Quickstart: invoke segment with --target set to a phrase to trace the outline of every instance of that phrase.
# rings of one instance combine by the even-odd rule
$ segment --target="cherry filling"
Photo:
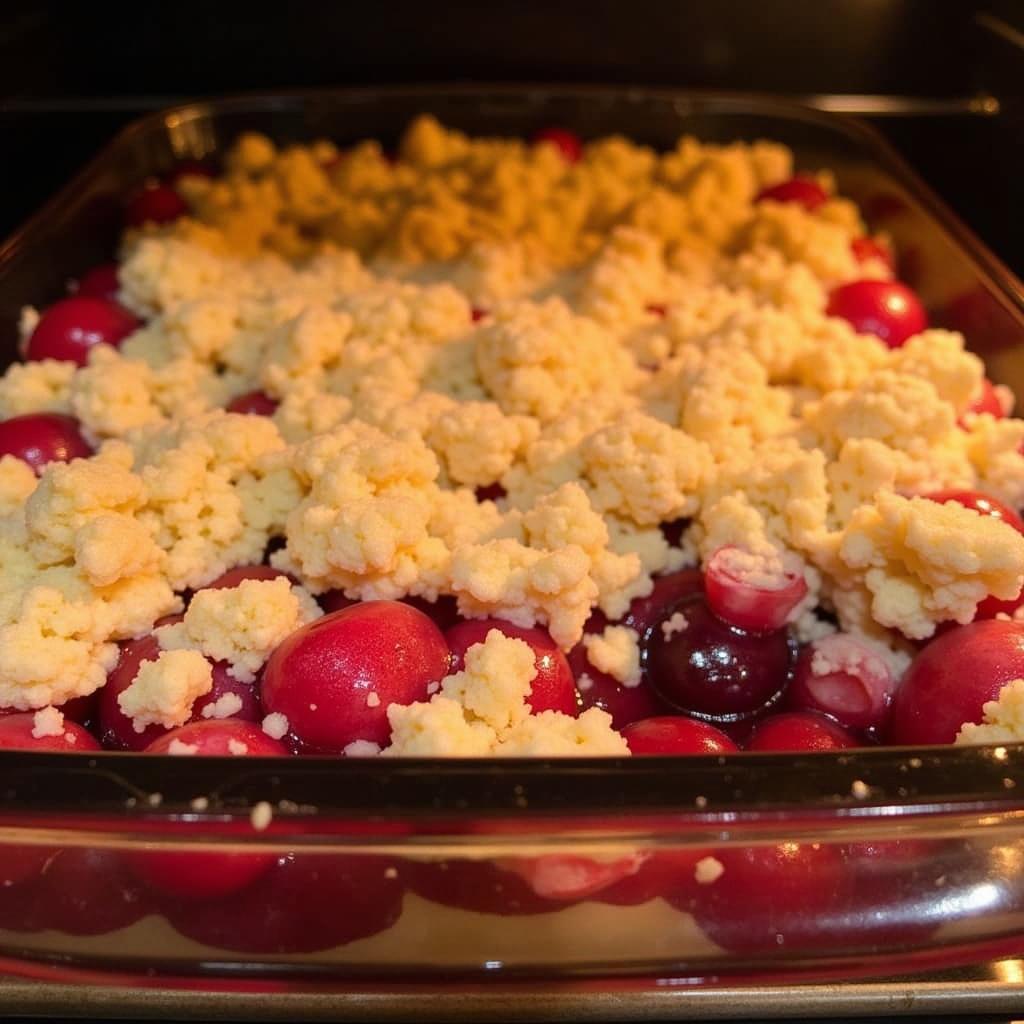
[[[681,600],[663,611],[662,618],[648,629],[642,640],[642,657],[645,673],[651,685],[664,700],[681,712],[715,723],[737,722],[766,711],[778,702],[792,675],[797,648],[787,629],[755,634],[725,623],[713,614],[704,598],[698,595]]]
[[[897,684],[883,658],[862,641],[846,634],[836,633],[818,640],[803,649],[797,662],[793,681],[787,694],[787,704],[791,709],[819,711],[829,715],[841,725],[857,731],[882,730],[887,721]]]

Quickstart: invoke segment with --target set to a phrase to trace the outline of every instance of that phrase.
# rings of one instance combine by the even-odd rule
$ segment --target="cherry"
[[[854,239],[851,243],[851,252],[858,263],[864,263],[872,261],[878,261],[883,263],[891,270],[895,270],[895,259],[890,247],[869,236],[864,236]]]
[[[827,844],[784,842],[775,845],[721,849],[712,853],[723,869],[717,880],[696,887],[681,898],[670,896],[671,903],[691,913],[710,940],[730,952],[750,954],[813,952],[820,942],[822,927],[819,919],[847,902],[849,885],[840,850]]]
[[[633,756],[688,755],[716,755],[736,752],[738,748],[727,735],[708,723],[681,716],[663,716],[633,722],[621,730]]]
[[[1005,418],[1006,412],[993,383],[987,378],[983,378],[979,392],[965,410],[959,421],[962,426],[964,422],[964,416],[969,413],[977,414],[986,413],[997,419]]]
[[[280,742],[270,737],[254,722],[237,719],[208,719],[193,721],[162,734],[143,751],[148,754],[170,754],[172,745],[176,744],[196,748],[194,754],[198,756],[262,756],[269,757],[286,756],[288,752]]]
[[[78,419],[63,414],[42,412],[22,415],[0,421],[0,455],[12,455],[23,460],[40,474],[50,462],[65,462],[75,458],[88,458],[94,451],[82,435]]]
[[[574,717],[579,713],[574,676],[566,658],[545,629],[520,627],[500,619],[464,620],[448,629],[445,636],[452,658],[452,672],[463,670],[465,653],[470,646],[483,642],[490,631],[496,629],[505,635],[526,642],[534,652],[537,671],[527,703],[534,713],[550,710],[558,711]]]
[[[507,492],[505,488],[499,483],[494,483],[489,485],[476,488],[474,493],[478,502],[491,501],[496,501],[506,496]]]
[[[897,683],[883,658],[860,640],[847,634],[836,633],[818,640],[804,648],[797,662],[792,683],[787,694],[787,706],[796,710],[819,711],[829,715],[845,728],[861,731],[881,730],[887,721]]]
[[[120,708],[118,698],[133,682],[143,661],[156,661],[161,651],[156,635],[151,634],[122,644],[118,663],[108,675],[106,684],[100,689],[97,716],[100,740],[106,749],[140,751],[172,730],[159,724],[151,724],[141,732],[135,731],[132,721]],[[249,722],[260,721],[261,711],[258,696],[258,684],[239,681],[228,673],[226,662],[212,662],[213,684],[210,691],[194,701],[190,722],[223,721],[205,718],[203,712],[206,707],[215,704],[227,694],[235,694],[241,706],[229,717]],[[171,624],[181,620],[180,615],[162,619],[157,625]]]
[[[620,730],[631,723],[671,712],[671,708],[663,702],[643,678],[638,686],[625,687],[615,679],[590,664],[585,647],[580,643],[569,652],[568,660],[575,677],[581,711],[596,706],[611,715],[613,728]]]
[[[653,851],[636,872],[621,879],[591,897],[597,902],[622,906],[633,906],[642,904],[659,897],[678,903],[688,900],[696,887],[695,873],[698,862],[708,855],[708,849],[683,849],[685,850]]]
[[[489,315],[488,311],[477,307],[472,307],[470,312],[471,318],[471,322],[475,324],[479,322]]]
[[[1001,520],[1024,535],[1024,522],[1017,513],[998,500],[981,492],[970,490],[947,489],[928,493],[922,496],[940,503],[955,502],[980,514]]]
[[[529,884],[523,876],[493,862],[484,860],[452,860],[437,861],[414,861],[407,866],[406,873],[410,888],[420,896],[442,905],[482,913],[506,916],[545,913],[566,905],[541,896]]]
[[[586,899],[635,874],[643,861],[641,855],[633,854],[608,861],[599,861],[589,857],[565,853],[558,853],[526,858],[508,858],[501,861],[502,867],[525,880],[532,891],[546,900],[565,902]]]
[[[583,143],[579,136],[565,129],[556,127],[550,127],[537,132],[532,138],[533,144],[549,143],[555,146],[569,163],[576,163],[581,159],[583,151]]]
[[[808,752],[827,751],[851,748],[857,745],[852,735],[836,722],[825,715],[814,711],[797,711],[770,715],[755,725],[747,744],[747,750],[754,752],[783,751],[788,752]]]
[[[655,578],[652,591],[648,596],[634,599],[622,620],[623,624],[635,630],[642,636],[652,625],[661,620],[666,610],[682,599],[702,592],[704,587],[704,577],[698,570],[688,569]],[[595,632],[604,629],[604,624],[595,627]]]
[[[706,565],[704,580],[707,603],[715,614],[725,622],[746,630],[760,632],[780,629],[786,624],[788,616],[807,594],[807,585],[802,573],[788,571],[772,566],[765,568],[762,560],[734,546],[725,546],[715,551]]]
[[[172,186],[151,182],[135,193],[129,200],[124,213],[125,224],[130,227],[141,227],[147,224],[159,225],[173,222],[188,212],[188,207],[181,195]]]
[[[216,589],[233,589],[246,580],[270,581],[282,577],[289,578],[285,572],[269,566],[261,565],[245,565],[230,569],[202,587],[201,590]]]
[[[232,413],[268,416],[272,416],[278,407],[280,403],[261,391],[253,391],[235,397],[226,407],[227,411]]]
[[[297,742],[307,749],[338,753],[355,740],[387,744],[391,733],[386,710],[391,703],[404,705],[429,699],[428,687],[448,673],[449,653],[442,633],[427,616],[403,602],[377,601],[361,603],[324,616],[291,634],[271,653],[262,680],[262,698],[265,711],[284,715]]]
[[[409,605],[426,615],[444,632],[462,620],[458,613],[456,598],[448,595],[439,595],[436,601],[432,602],[418,596],[408,596],[402,599],[402,603]]]
[[[642,643],[645,672],[651,684],[661,697],[682,712],[717,723],[741,720],[763,712],[777,702],[789,681],[795,658],[795,645],[786,630],[758,634],[750,633],[724,623],[711,612],[702,596],[697,595],[683,600],[663,612],[663,619],[649,629]],[[676,615],[682,615],[685,623],[681,628],[674,628]]]
[[[211,179],[215,176],[213,170],[203,161],[195,159],[186,159],[178,162],[174,169],[167,175],[167,185],[176,186],[180,180],[186,177],[198,177]]]
[[[402,910],[403,883],[393,862],[382,857],[357,854],[313,854],[302,851],[278,859],[264,875],[242,891],[203,903],[199,908],[174,900],[168,901],[165,914],[177,932],[206,946],[243,953],[258,954],[310,953],[332,948],[385,931],[398,920]]]
[[[645,311],[650,314],[663,319],[667,314],[667,305],[663,303],[647,303],[645,306]]]
[[[34,735],[36,727],[36,712],[21,712],[0,716],[0,750],[29,750],[59,752],[93,752],[101,749],[100,744],[81,724],[65,719],[62,731],[56,735]]]
[[[1009,682],[1024,676],[1024,624],[999,620],[984,620],[950,629],[934,639],[919,652],[904,675],[894,700],[887,733],[889,742],[895,744],[920,745],[953,743],[963,723],[981,723],[983,716],[983,704],[998,698],[1000,690]]]
[[[117,300],[119,290],[118,263],[107,263],[95,266],[86,272],[77,283],[73,293],[77,295],[97,298],[112,302]]]
[[[797,175],[792,178],[761,190],[755,198],[755,202],[769,200],[781,203],[797,203],[812,212],[828,200],[828,195],[822,187],[814,178],[804,175]]]
[[[329,613],[336,612],[361,603],[359,599],[347,598],[342,590],[331,590],[319,595],[317,599],[325,613]]]
[[[82,367],[87,363],[89,350],[97,344],[118,345],[139,326],[139,321],[127,310],[111,301],[84,295],[76,295],[57,302],[43,312],[26,345],[26,357],[29,361],[51,359],[73,362]]]
[[[892,349],[901,347],[907,339],[925,330],[928,326],[927,315],[917,295],[904,284],[894,281],[860,280],[837,287],[831,292],[826,310],[828,315],[846,320],[859,334],[875,334]]]
[[[32,889],[34,896],[26,924],[29,930],[53,930],[76,936],[101,935],[127,927],[152,912],[152,906],[139,882],[128,872],[122,855],[102,847],[83,846],[62,848],[52,855],[42,876]]]

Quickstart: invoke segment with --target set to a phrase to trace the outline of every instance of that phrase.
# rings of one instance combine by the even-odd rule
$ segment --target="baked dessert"
[[[239,138],[218,173],[192,163],[129,199],[119,264],[92,269],[69,297],[23,316],[24,358],[0,378],[0,705],[0,745],[74,750],[125,749],[180,755],[317,753],[350,756],[563,756],[828,749],[867,743],[1007,742],[1021,736],[1024,663],[1017,612],[1024,573],[1024,425],[960,334],[932,327],[916,294],[895,278],[895,256],[823,171],[794,171],[791,153],[773,142],[716,146],[685,138],[664,154],[616,137],[586,143],[561,130],[531,140],[471,139],[424,116],[410,125],[395,155],[370,141],[342,151],[327,142],[281,148],[258,134]]]

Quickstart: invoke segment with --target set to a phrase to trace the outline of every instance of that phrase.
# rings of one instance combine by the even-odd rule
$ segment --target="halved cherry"
[[[99,344],[117,346],[140,325],[137,318],[116,303],[103,299],[85,295],[76,295],[57,302],[44,311],[27,342],[25,355],[28,360],[54,359],[73,362],[82,367],[87,363],[90,349]]]
[[[831,292],[826,310],[828,315],[844,319],[860,334],[874,334],[893,349],[901,347],[907,339],[928,329],[928,317],[920,300],[910,288],[896,281],[860,280],[837,287]]]
[[[755,203],[769,200],[781,203],[797,203],[812,212],[828,200],[828,194],[815,178],[804,175],[797,175],[787,180],[761,190],[755,198]]]
[[[86,458],[92,454],[93,450],[81,433],[79,420],[65,414],[41,412],[21,415],[0,421],[0,455],[12,455],[28,463],[39,475],[51,461],[65,462],[75,458]]]
[[[716,550],[705,567],[704,580],[707,603],[713,612],[724,621],[745,630],[761,632],[781,629],[786,623],[789,615],[807,595],[807,583],[802,573],[768,565],[761,559],[737,547],[729,545]]]

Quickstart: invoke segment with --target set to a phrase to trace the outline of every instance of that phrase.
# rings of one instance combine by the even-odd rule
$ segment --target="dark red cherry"
[[[579,136],[565,129],[556,127],[551,127],[537,132],[531,140],[535,143],[549,143],[555,146],[569,163],[576,163],[582,158],[583,144]]]
[[[77,283],[74,293],[79,296],[84,296],[97,298],[112,302],[116,301],[119,290],[118,263],[108,263],[95,266],[85,273]]]
[[[831,292],[826,310],[828,315],[844,319],[860,334],[874,334],[893,349],[901,347],[907,339],[928,329],[928,318],[921,301],[911,289],[896,281],[860,280],[837,287]]]
[[[28,463],[39,474],[50,462],[65,462],[75,458],[86,458],[92,454],[93,450],[81,433],[79,421],[71,416],[55,413],[31,413],[0,421],[0,455],[12,455]]]
[[[811,212],[827,201],[828,195],[822,187],[814,178],[803,175],[797,175],[792,178],[761,190],[755,198],[755,202],[769,200],[781,203],[797,203]]]
[[[169,185],[152,183],[137,191],[129,200],[124,213],[125,224],[130,227],[141,227],[147,224],[161,225],[175,221],[188,212],[188,206],[177,190]]]
[[[280,403],[261,391],[254,391],[237,396],[226,407],[227,411],[233,413],[267,416],[272,416],[278,407]]]

